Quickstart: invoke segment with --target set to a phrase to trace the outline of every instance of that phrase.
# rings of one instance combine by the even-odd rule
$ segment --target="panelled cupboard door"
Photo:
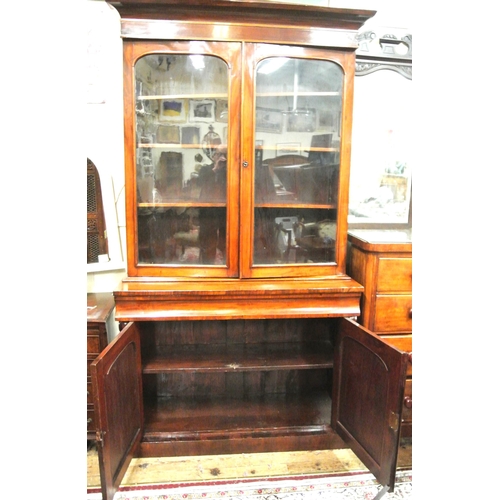
[[[402,408],[408,359],[408,354],[399,351],[371,332],[349,319],[343,318],[336,342],[334,353],[335,384],[333,391],[332,420],[335,430],[344,440],[383,486],[385,490],[393,491],[394,487]]]
[[[140,341],[138,329],[135,324],[129,323],[117,337],[108,346],[91,365],[92,382],[95,388],[94,402],[96,411],[96,434],[103,500],[111,500],[116,492],[140,441],[143,433],[143,410]]]

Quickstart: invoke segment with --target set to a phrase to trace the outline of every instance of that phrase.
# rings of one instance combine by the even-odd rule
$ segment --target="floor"
[[[139,458],[133,459],[121,484],[125,486],[179,482],[252,478],[322,473],[368,471],[350,449],[337,450],[227,455],[216,456]],[[100,486],[98,460],[95,445],[91,444],[87,452],[87,487],[96,487]],[[412,468],[412,446],[411,437],[401,440],[398,456],[398,469],[404,470]]]

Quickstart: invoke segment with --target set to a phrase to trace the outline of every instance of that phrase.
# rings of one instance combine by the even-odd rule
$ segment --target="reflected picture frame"
[[[255,119],[256,123],[255,126],[257,131],[266,132],[276,133],[281,134],[283,130],[283,114],[282,110],[258,107],[257,106],[256,111]]]
[[[159,122],[180,123],[186,122],[187,118],[187,113],[186,104],[185,100],[181,99],[164,99],[161,100],[158,112],[158,116]]]
[[[156,142],[160,143],[164,143],[179,144],[180,142],[180,127],[177,125],[168,125],[159,125],[157,129],[156,136]]]
[[[215,122],[215,113],[216,101],[212,99],[201,99],[197,100],[189,100],[189,122],[200,122],[211,123]]]

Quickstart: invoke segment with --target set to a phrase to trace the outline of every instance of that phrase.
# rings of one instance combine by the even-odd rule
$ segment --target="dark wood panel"
[[[194,398],[159,398],[153,403],[145,404],[145,429],[143,441],[212,439],[232,437],[270,437],[282,435],[297,435],[318,432],[325,432],[331,428],[331,399],[326,391],[302,395],[270,395],[258,397],[238,398],[225,397],[215,398],[202,397]]]
[[[89,335],[89,332],[87,332],[87,354],[93,354],[98,355],[101,351],[102,350],[100,346],[100,340],[99,336]]]
[[[156,373],[177,371],[182,370],[204,372],[217,371],[239,371],[281,369],[331,368],[333,364],[333,348],[331,342],[317,342],[315,343],[284,343],[213,345],[197,345],[162,347],[157,348],[154,356],[149,359],[143,360],[143,373]]]
[[[208,455],[219,455],[235,453],[259,453],[293,451],[318,450],[347,448],[346,443],[334,432],[330,428],[322,432],[298,435],[275,436],[271,438],[261,437],[246,437],[242,438],[234,437],[208,440],[164,441],[142,442],[138,453],[138,457],[177,456]]]
[[[214,371],[210,372],[182,371],[143,375],[143,389],[148,398],[159,398],[211,397],[218,398],[226,396],[237,399],[275,394],[306,394],[311,391],[320,390],[331,390],[332,371],[327,369],[308,370],[238,371],[233,370],[226,372]]]
[[[195,320],[173,321],[153,321],[149,322],[141,321],[140,325],[144,350],[147,342],[148,350],[155,350],[155,346],[198,345],[230,344],[274,342],[303,342],[326,341],[330,340],[333,321],[329,318],[303,318],[263,319],[259,318],[250,320],[237,319],[229,320]]]

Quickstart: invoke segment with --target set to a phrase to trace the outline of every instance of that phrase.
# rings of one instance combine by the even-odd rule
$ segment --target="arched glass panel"
[[[227,165],[226,154],[228,115],[228,66],[222,59],[209,55],[151,54],[138,59],[135,68],[136,113],[136,129],[137,145],[136,160],[138,251],[138,264],[226,265],[226,181]]]
[[[255,146],[256,152],[254,198],[254,236],[253,265],[277,264],[334,263],[336,258],[337,210],[340,154],[342,95],[344,73],[340,66],[332,61],[282,57],[273,57],[262,60],[257,66],[256,87]]]

